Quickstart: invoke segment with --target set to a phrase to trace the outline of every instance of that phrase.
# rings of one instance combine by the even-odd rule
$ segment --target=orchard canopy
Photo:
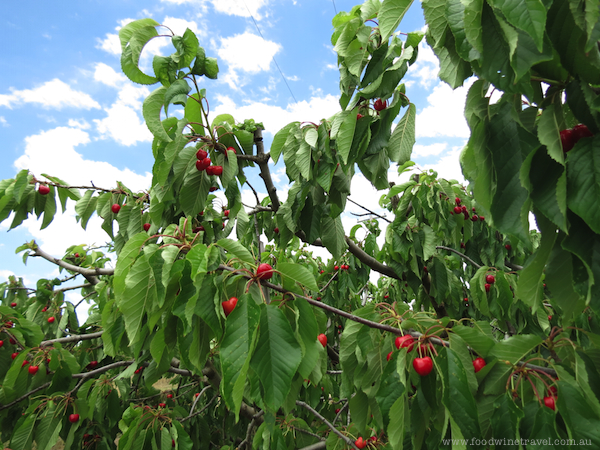
[[[139,193],[116,181],[114,187],[75,186],[50,174],[23,171],[0,183],[0,219],[17,228],[30,214],[41,218],[42,229],[72,202],[83,229],[95,213],[111,242],[108,250],[75,245],[62,255],[50,254],[31,240],[17,249],[25,261],[36,256],[61,269],[61,278],[41,279],[29,287],[15,276],[0,286],[0,440],[11,450],[88,449],[439,449],[600,448],[600,4],[595,0],[422,0],[427,31],[406,32],[400,25],[411,0],[369,0],[333,18],[332,43],[339,59],[340,112],[317,123],[293,122],[277,131],[269,149],[263,145],[261,118],[210,114],[211,81],[219,75],[218,61],[206,53],[193,31],[173,36],[152,19],[136,20],[120,30],[122,72],[133,82],[152,87],[143,104],[143,116],[154,137],[152,184]],[[467,186],[412,169],[416,106],[402,81],[424,38],[440,60],[439,78],[454,88],[471,82],[464,111],[471,133],[460,159]],[[341,225],[353,176],[360,172],[380,191],[379,205],[389,210],[384,219],[373,214],[349,231]],[[153,39],[171,39],[173,54],[154,58],[150,74],[138,65],[144,46]],[[268,196],[247,207],[240,200],[249,173],[259,173]],[[64,292],[75,287],[92,307],[83,324]],[[283,160],[290,183],[286,197],[275,188],[269,168]],[[404,183],[390,185],[389,169],[406,174]],[[331,258],[314,257],[309,245],[327,248]],[[225,193],[226,205],[216,202],[215,189]]]

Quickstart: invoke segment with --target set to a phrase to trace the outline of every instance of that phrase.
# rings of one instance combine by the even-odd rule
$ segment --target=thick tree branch
[[[269,158],[265,158],[264,147],[262,135],[262,129],[258,128],[254,133],[254,140],[257,150],[258,161],[256,161],[259,166],[261,172],[260,175],[263,180],[269,196],[270,197],[273,210],[275,213],[280,208],[280,204],[274,184],[272,180],[268,163]]]
[[[383,216],[382,216],[367,208],[354,201],[348,197],[347,196],[347,200],[365,210],[370,214],[380,218],[385,221],[389,223],[393,223],[390,220]]]
[[[67,343],[76,342],[98,338],[103,334],[103,330],[98,332],[80,335],[72,335],[67,337],[59,338],[43,341],[39,344],[41,348],[49,345],[53,345],[55,343],[60,343],[62,344]]]
[[[92,269],[88,269],[68,263],[59,258],[56,258],[42,250],[36,243],[35,250],[31,254],[31,256],[40,257],[67,270],[81,274],[93,285],[97,284],[100,280],[96,276],[103,275],[110,275],[114,274],[114,269],[100,268]]]

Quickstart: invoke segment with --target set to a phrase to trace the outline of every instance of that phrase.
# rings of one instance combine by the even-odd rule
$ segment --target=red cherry
[[[335,411],[336,414],[339,413],[341,409],[340,408],[336,408]]]
[[[228,217],[230,213],[230,210],[224,210],[223,215],[226,217]]]
[[[48,311],[47,310],[47,307],[45,307],[47,306],[43,307],[41,311],[44,312]]]
[[[453,210],[455,212],[453,213],[459,214],[463,211],[462,210],[460,206],[455,206]]]
[[[339,270],[339,266],[337,265],[334,266],[334,271],[338,271]]]
[[[544,405],[553,410],[555,410],[555,401],[554,397],[550,396],[546,396],[543,400],[544,400]]]
[[[14,324],[12,321],[6,321],[5,323],[5,327],[8,328],[12,328]]]
[[[10,306],[14,308],[15,306],[16,308],[17,304],[16,302],[12,302]]]
[[[279,229],[280,228],[276,227],[275,226],[274,231],[277,235],[279,233]]]
[[[373,107],[376,111],[381,111],[387,108],[387,101],[383,101],[380,99],[378,99],[374,102]]]
[[[50,192],[50,188],[46,185],[40,185],[38,189],[38,192],[42,195],[46,195]]]
[[[555,386],[550,386],[548,389],[548,393],[551,395],[556,396],[557,394],[557,387]]]
[[[171,393],[167,394],[167,398],[170,399],[174,398],[173,397],[173,395],[174,394]]]
[[[397,349],[403,348],[407,348],[407,352],[409,352],[413,350],[414,346],[414,340],[412,336],[408,334],[403,336],[398,336],[395,340],[395,345]]]
[[[463,300],[464,302],[468,302],[468,298],[465,297]]]
[[[358,113],[357,116],[357,120],[358,120],[364,117],[362,114]]]
[[[71,423],[75,423],[79,421],[79,414],[70,414],[68,418],[68,419]]]
[[[582,124],[581,124],[574,126],[572,129],[572,134],[574,138],[575,143],[581,139],[581,138],[592,137],[593,135],[586,125]]]
[[[200,160],[204,160],[206,157],[207,159],[208,154],[205,150],[201,149],[199,149],[196,154],[197,159]]]
[[[149,223],[145,223],[143,226],[144,231],[148,232],[151,227],[151,224]]]
[[[52,316],[48,318],[47,321],[50,325],[51,324],[55,322],[55,317]]]
[[[263,263],[258,266],[256,274],[259,279],[263,280],[267,280],[271,278],[273,274],[273,268],[269,264]]]
[[[0,348],[3,346],[4,342],[3,340],[0,340]]]
[[[560,131],[560,137],[563,150],[565,153],[570,151],[574,146],[576,142],[576,140],[572,129],[568,129]]]
[[[114,214],[118,214],[119,210],[120,212],[121,206],[118,204],[114,204],[111,206],[111,210]]]
[[[204,159],[196,161],[196,167],[198,171],[202,171],[207,169],[210,166],[211,162],[210,158],[204,158]]]
[[[456,197],[455,200],[456,205],[460,205],[461,203],[461,199],[458,197]]]
[[[12,345],[16,344],[16,340],[15,339],[11,337],[10,339],[9,337],[9,343]]]
[[[472,207],[472,212],[475,212],[476,210],[476,208],[474,207]]]
[[[98,365],[98,361],[94,360],[92,361],[87,365],[92,369],[95,369]]]
[[[136,369],[134,372],[134,374],[139,374],[140,373],[140,369]]]
[[[393,351],[391,352],[389,352],[386,359],[388,360],[386,361],[389,361],[392,355]]]
[[[484,359],[480,357],[478,357],[473,361],[473,365],[475,372],[476,373],[480,371],[484,366],[485,368],[486,363]]]
[[[485,277],[486,283],[493,284],[495,283],[495,276],[491,275],[486,275],[486,279]]]
[[[466,248],[466,246],[464,242],[461,242],[460,245],[461,248],[464,249]]]
[[[227,151],[232,151],[235,155],[236,153],[236,149],[233,147],[229,147],[228,146]]]
[[[489,293],[491,286],[491,285],[486,283],[484,286],[484,287],[487,293],[488,291]]]
[[[11,358],[14,360],[18,355],[18,352],[15,352],[11,354]]]
[[[427,376],[431,372],[433,368],[433,364],[432,359],[428,356],[421,358],[415,358],[413,361],[413,366],[416,372],[421,376]]]
[[[472,218],[471,216],[471,221],[475,222],[480,218],[475,214],[473,214]]]
[[[231,297],[229,300],[225,301],[222,302],[222,306],[224,313],[226,317],[232,312],[236,305],[238,301],[239,300],[235,297]]]
[[[166,407],[166,403],[159,403],[158,406],[162,408]]]
[[[30,367],[29,365],[28,371],[30,375],[34,375],[38,372],[39,368],[39,366],[35,366],[31,365]]]
[[[172,439],[172,447],[174,448],[176,445],[174,439]]]
[[[74,256],[75,258],[79,258],[80,256],[80,254],[79,253],[75,253]]]
[[[367,443],[368,442],[364,441],[362,437],[359,437],[355,442],[355,446],[360,449],[362,449],[366,447]]]
[[[22,363],[22,367],[27,366],[25,365],[29,364],[29,361],[28,360],[24,360]]]
[[[326,348],[327,344],[327,336],[324,334],[319,334],[318,337],[319,342],[321,343],[324,348]]]
[[[213,186],[209,188],[209,192],[213,192],[219,189],[218,187]]]
[[[552,315],[548,315],[548,320],[551,321],[553,316]]]
[[[384,295],[384,299],[389,299],[389,295],[385,294],[387,295]]]
[[[480,221],[484,221],[485,219],[485,217],[483,216],[481,216],[479,217]]]
[[[206,168],[206,172],[207,174],[212,176],[213,174],[214,176],[214,170],[215,166],[209,166],[207,167]]]
[[[213,175],[220,176],[222,175],[223,171],[223,166],[213,166]]]
[[[505,249],[509,251],[511,250],[511,246],[510,244],[506,244],[505,247]]]

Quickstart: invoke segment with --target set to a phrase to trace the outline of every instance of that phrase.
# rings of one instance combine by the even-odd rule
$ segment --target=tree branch
[[[61,343],[61,344],[93,339],[100,337],[104,331],[101,331],[93,333],[80,335],[72,335],[67,337],[59,338],[43,341],[39,344],[41,348],[56,343]]]
[[[67,270],[81,274],[93,285],[98,284],[99,280],[96,276],[103,275],[110,275],[114,274],[114,269],[99,268],[93,269],[88,269],[68,263],[63,260],[56,258],[42,250],[36,243],[35,248],[31,254],[31,256],[40,257]]]
[[[271,200],[272,207],[275,213],[280,207],[280,203],[277,194],[275,186],[274,186],[268,165],[268,158],[265,158],[264,147],[262,135],[262,129],[258,128],[254,133],[254,141],[257,149],[258,161],[256,161],[259,166],[261,172],[260,175],[263,180],[269,196]]]
[[[358,449],[354,443],[351,439],[344,435],[330,422],[323,416],[306,403],[297,399],[296,405],[300,406],[306,409],[310,412],[316,417],[324,423],[336,434],[353,449],[358,450]]]
[[[382,219],[391,224],[392,222],[388,219],[387,218],[376,213],[363,206],[349,198],[348,196],[347,199],[347,200],[365,210],[369,213],[373,215]]]

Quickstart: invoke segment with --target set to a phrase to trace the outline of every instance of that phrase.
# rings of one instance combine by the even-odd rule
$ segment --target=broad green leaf
[[[344,117],[338,132],[335,136],[338,153],[344,163],[347,164],[354,136],[357,118],[355,111],[352,111]],[[333,129],[332,134],[333,136]]]
[[[264,401],[266,406],[273,411],[277,410],[284,402],[291,385],[291,381],[301,361],[302,357],[300,346],[295,337],[290,325],[282,311],[275,305],[263,305],[261,306],[260,325],[260,335],[255,353],[251,362],[251,366],[258,376],[264,391]]]
[[[345,250],[346,250],[347,246],[345,239],[344,229],[339,216],[334,219],[327,215],[323,215],[321,222],[322,238],[323,244],[332,254],[334,258],[339,259]]]
[[[544,3],[540,0],[494,0],[489,3],[501,11],[506,19],[515,27],[524,31],[535,41],[538,50],[542,51],[546,20],[547,9]]]
[[[225,249],[229,253],[244,262],[251,264],[255,263],[255,260],[251,253],[238,241],[234,241],[230,239],[222,239],[218,241],[215,244]]]
[[[567,204],[567,176],[565,168],[554,160],[541,148],[536,151],[531,160],[531,168],[529,172],[529,179],[531,186],[530,194],[535,207],[537,208],[560,229],[566,232],[567,230],[566,214]]]
[[[406,395],[398,397],[392,405],[389,411],[389,424],[387,428],[388,437],[393,449],[396,450],[402,450],[403,448],[405,429],[405,418],[407,414],[407,404]]]
[[[315,279],[311,272],[306,268],[299,264],[287,263],[278,263],[276,268],[278,272],[280,272],[285,284],[287,279],[289,279],[312,291],[318,291],[319,289]]]
[[[443,401],[455,422],[457,423],[464,438],[470,440],[481,436],[476,402],[470,389],[465,369],[459,356],[450,349],[446,349],[447,357],[446,362],[447,366],[444,371],[445,381],[445,385]]]
[[[91,216],[96,210],[96,204],[98,197],[93,197],[94,190],[87,190],[81,199],[77,201],[75,206],[75,210],[79,219],[81,223],[82,228],[85,229],[89,220]]]
[[[225,330],[221,344],[220,358],[223,377],[220,388],[226,402],[236,415],[236,423],[239,419],[239,413],[246,382],[248,368],[256,345],[256,340],[258,333],[258,325],[260,318],[260,309],[250,295],[240,297],[236,306],[225,322]]]
[[[592,448],[600,446],[600,418],[587,403],[582,392],[571,384],[565,381],[557,381],[559,395],[556,401],[558,411],[559,411],[571,433],[570,436],[578,442],[582,439],[585,439],[587,443],[591,443]]]
[[[195,168],[186,174],[180,193],[180,197],[179,201],[185,214],[192,217],[198,215],[205,207],[210,187],[212,183],[209,175],[207,175],[205,171],[197,171]]]
[[[592,139],[588,138],[580,141],[575,149],[570,152],[567,162],[567,195],[568,207],[583,219],[590,228],[596,233],[600,233],[600,210],[597,206],[595,200],[600,194],[600,136],[597,136]]]
[[[414,104],[410,103],[408,108],[404,115],[392,133],[387,147],[389,156],[391,160],[401,165],[410,159],[415,140],[415,130],[416,108]]]
[[[164,93],[164,100],[165,114],[168,118],[168,107],[171,103],[185,106],[187,102],[187,94],[190,92],[191,88],[188,83],[184,80],[177,80],[169,86]]]
[[[274,137],[271,145],[270,152],[271,157],[275,163],[277,163],[280,155],[292,130],[298,128],[300,122],[292,122],[287,125],[277,132]]]
[[[481,55],[473,46],[473,45],[467,38],[465,26],[465,2],[458,0],[451,0],[446,3],[446,17],[448,21],[448,25],[453,33],[457,52],[461,58],[467,61],[471,61],[475,59],[479,59]]]
[[[10,445],[13,450],[29,450],[32,448],[32,444],[37,416],[36,414],[27,414],[22,420],[18,422],[11,438]]]
[[[119,30],[119,37],[121,45],[121,50],[123,51],[129,42],[135,32],[145,27],[153,27],[161,25],[153,19],[149,18],[145,18],[128,23]]]
[[[138,66],[136,61],[133,60],[132,50],[131,46],[126,47],[121,56],[121,68],[124,74],[132,81],[139,84],[150,85],[157,83],[159,81],[157,78],[147,75],[140,70]]]
[[[515,364],[519,361],[523,360],[529,353],[542,343],[542,339],[538,336],[532,335],[515,335],[497,343],[492,350],[490,354],[500,360],[501,365],[504,361],[508,361],[512,364]]]
[[[199,43],[195,34],[187,27],[183,35],[184,36],[174,36],[172,39],[173,46],[177,49],[177,56],[179,59],[179,68],[189,67],[194,59],[196,58],[199,48]]]
[[[162,123],[160,115],[165,99],[165,95],[167,88],[163,86],[153,91],[144,101],[142,109],[144,119],[148,128],[154,136],[165,142],[171,142],[171,139],[165,130]]]
[[[399,25],[406,12],[412,4],[412,0],[384,0],[381,6],[378,14],[379,26],[382,41],[387,42],[389,38]]]
[[[491,424],[494,436],[517,436],[519,428],[519,421],[523,418],[524,414],[522,410],[516,406],[509,393],[503,394],[495,405],[495,410],[491,420]],[[501,447],[507,450],[519,450],[519,444],[512,445],[506,443]]]

